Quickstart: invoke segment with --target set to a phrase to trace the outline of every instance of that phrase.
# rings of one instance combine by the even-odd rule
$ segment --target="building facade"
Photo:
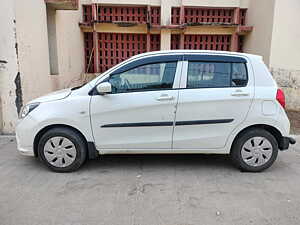
[[[60,89],[74,86],[92,79],[109,68],[133,55],[149,51],[172,49],[199,49],[246,52],[261,55],[281,87],[285,90],[287,98],[287,108],[294,110],[300,110],[300,44],[298,40],[300,36],[300,30],[296,28],[300,21],[300,2],[296,0],[149,0],[37,0],[19,1],[13,0],[1,2],[0,39],[0,128],[3,133],[13,133],[19,110],[24,103],[38,96]]]

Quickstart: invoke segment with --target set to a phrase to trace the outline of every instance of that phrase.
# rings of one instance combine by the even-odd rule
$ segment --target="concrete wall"
[[[47,25],[46,6],[43,1],[37,0],[32,0],[28,1],[16,1],[16,16],[17,34],[17,38],[19,49],[20,72],[22,83],[23,99],[24,103],[32,99],[49,92],[52,91],[52,85],[50,77],[49,56]]]
[[[274,22],[272,39],[271,54],[271,58],[270,62],[272,67],[282,67],[285,69],[300,69],[300,40],[300,31],[299,27],[300,15],[300,0],[277,0],[276,3],[274,13]]]
[[[57,43],[59,71],[58,75],[50,77],[54,80],[55,85],[54,89],[60,89],[77,85],[84,79],[84,47],[83,34],[80,29],[78,23],[82,21],[82,14],[78,12],[82,10],[77,11],[69,10],[58,10],[56,13],[57,35]]]
[[[164,1],[162,0],[129,0],[131,1],[125,0],[90,0],[91,3],[108,4],[115,4],[134,5],[160,5],[161,1]],[[89,2],[86,0],[85,0],[85,2]],[[169,1],[173,1],[175,0],[171,0]]]
[[[13,131],[17,117],[17,108],[15,103],[16,99],[16,87],[14,81],[17,76],[18,72],[18,61],[16,45],[16,33],[14,1],[2,1],[0,9],[0,25],[1,29],[0,34],[0,59],[8,62],[2,65],[0,69],[0,99],[1,104],[0,108],[2,109],[1,123],[2,131],[5,133],[9,133]]]
[[[77,23],[81,20],[81,11],[58,11],[56,15],[57,48],[59,75],[50,75],[49,47],[48,43],[47,20],[46,6],[43,0],[31,0],[29,1],[4,1],[1,3],[0,12],[1,17],[0,24],[1,29],[0,34],[0,60],[6,60],[5,68],[0,69],[0,93],[1,101],[1,126],[4,133],[13,133],[18,114],[17,109],[27,102],[37,97],[48,93],[52,91],[77,84],[78,78],[82,78],[84,67],[83,35]]]
[[[244,51],[248,53],[257,54],[263,56],[265,64],[269,65],[270,57],[271,46],[273,27],[273,20],[274,14],[275,0],[269,0],[265,1],[257,0],[250,0],[248,8],[246,22],[248,26],[253,26],[253,31],[245,37],[244,47]]]
[[[238,7],[247,8],[249,0],[201,0],[202,1],[196,0],[182,0],[183,5],[190,6],[198,6],[198,5],[210,7]],[[253,0],[250,0],[251,1]]]
[[[270,0],[266,1],[256,0],[250,0],[247,15],[247,25],[253,26],[253,30],[250,34],[246,36],[244,46],[244,51],[250,53],[262,55],[266,64],[267,64],[271,71],[279,86],[285,91],[287,104],[287,108],[293,110],[300,110],[300,44],[300,30],[297,26],[299,26],[300,16],[299,12],[300,8],[300,1],[296,0]]]
[[[112,4],[122,4],[129,5],[127,4],[142,5],[160,5],[164,3],[164,2],[169,4],[171,6],[180,6],[182,2],[184,4],[182,5],[193,6],[197,6],[202,5],[200,6],[217,7],[238,7],[247,8],[248,5],[250,0],[198,0],[129,0],[131,1],[125,0],[84,0],[85,3],[91,3]]]
[[[54,7],[47,6],[46,8],[47,20],[47,26],[48,40],[50,68],[50,74],[53,75],[58,75],[59,71],[57,47],[57,33],[56,14],[56,9],[52,8]]]
[[[300,19],[300,0],[277,0],[275,5],[274,16],[274,22],[270,52],[270,68],[279,85],[284,89],[287,97],[287,107],[294,110],[300,110],[300,29],[299,25]]]

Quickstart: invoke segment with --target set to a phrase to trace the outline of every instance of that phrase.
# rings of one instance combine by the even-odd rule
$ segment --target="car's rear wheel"
[[[86,145],[82,137],[75,131],[71,129],[67,128],[54,128],[47,131],[41,138],[38,145],[38,154],[41,160],[51,169],[57,172],[69,172],[77,170],[84,162],[86,158]]]
[[[231,157],[235,165],[239,168],[244,171],[253,172],[258,172],[264,170],[268,168],[273,164],[277,157],[278,153],[278,144],[276,140],[272,134],[267,131],[263,129],[258,128],[254,128],[246,131],[239,135],[235,141],[232,147],[231,152]]]

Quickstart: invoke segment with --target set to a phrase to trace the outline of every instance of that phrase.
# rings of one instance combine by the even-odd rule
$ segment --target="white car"
[[[290,124],[284,109],[285,105],[284,93],[278,87],[260,56],[230,52],[180,50],[152,52],[137,55],[115,66],[82,87],[58,91],[31,101],[21,111],[16,129],[18,149],[22,154],[38,157],[52,170],[60,172],[75,171],[88,159],[92,159],[103,154],[161,153],[181,153],[230,154],[234,164],[242,170],[255,172],[264,170],[272,165],[276,158],[279,150],[285,150],[296,141],[289,136]]]

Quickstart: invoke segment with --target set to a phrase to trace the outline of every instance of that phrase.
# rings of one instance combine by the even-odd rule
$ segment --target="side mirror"
[[[105,82],[98,84],[96,88],[98,93],[101,95],[104,95],[112,92],[112,87],[110,83],[108,82]]]

